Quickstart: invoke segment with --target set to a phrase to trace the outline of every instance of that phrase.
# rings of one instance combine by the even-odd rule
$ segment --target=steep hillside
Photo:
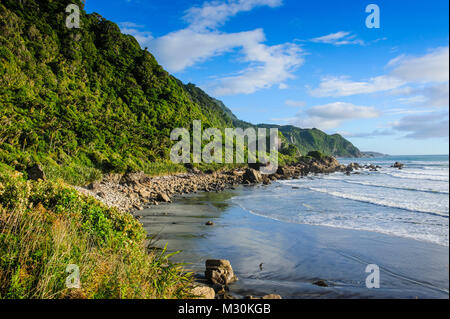
[[[195,101],[205,109],[210,108],[216,110],[216,114],[220,114],[220,117],[225,118],[225,123],[230,123],[234,126],[243,128],[252,127],[263,127],[268,128],[273,127],[277,127],[282,134],[281,139],[284,142],[297,147],[299,152],[304,155],[311,151],[319,151],[325,154],[330,155],[344,157],[360,157],[361,153],[353,144],[338,134],[329,135],[317,129],[302,129],[291,125],[284,126],[268,124],[253,124],[240,120],[233,114],[231,110],[224,105],[224,103],[209,96],[199,88],[192,84],[188,84],[187,89]],[[292,154],[296,153],[292,147],[288,153]]]
[[[0,161],[21,170],[32,162],[41,162],[50,170],[58,170],[64,166],[68,172],[86,170],[86,175],[97,174],[101,171],[150,170],[157,169],[158,163],[168,159],[171,142],[169,138],[172,129],[178,127],[189,127],[194,119],[202,120],[205,126],[221,126],[225,124],[222,118],[214,114],[215,109],[207,112],[194,102],[184,87],[161,67],[150,53],[141,49],[135,38],[121,33],[117,25],[104,19],[100,15],[81,13],[82,29],[66,29],[65,24],[65,6],[74,2],[83,5],[78,1],[63,1],[31,0],[23,1],[7,0],[0,3]]]
[[[301,129],[297,127],[288,125],[286,126],[281,126],[262,124],[261,127],[277,127],[287,139],[290,144],[296,145],[302,154],[317,150],[325,154],[340,157],[361,157],[360,151],[350,142],[338,134],[329,135],[318,129]]]
[[[37,162],[43,165],[47,174],[74,183],[81,183],[98,178],[103,172],[114,171],[120,172],[141,170],[151,173],[166,173],[183,169],[182,165],[174,165],[168,160],[172,142],[169,137],[173,128],[180,127],[190,128],[193,119],[201,120],[204,127],[217,127],[222,128],[231,126],[248,127],[252,124],[241,121],[221,102],[209,96],[193,84],[186,85],[166,72],[157,62],[151,53],[142,49],[134,37],[122,34],[117,25],[96,14],[88,14],[81,10],[81,29],[68,29],[65,25],[67,5],[74,3],[83,8],[81,0],[2,0],[0,4],[0,161],[20,171]],[[301,130],[300,136],[290,132],[295,129],[282,132],[303,152],[315,149],[331,154],[343,154],[356,151],[349,142],[336,138]],[[298,154],[291,148],[283,147],[285,154]]]

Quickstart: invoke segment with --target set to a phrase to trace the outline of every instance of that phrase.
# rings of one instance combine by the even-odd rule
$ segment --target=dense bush
[[[104,19],[97,14],[86,15],[82,10],[82,28],[69,30],[65,26],[65,6],[76,1],[29,0],[25,1],[1,1],[0,11],[0,162],[6,163],[21,171],[34,162],[40,162],[54,177],[61,177],[72,183],[85,183],[98,177],[101,172],[113,171],[142,170],[152,173],[155,166],[162,171],[167,163],[172,142],[169,137],[172,129],[178,127],[189,127],[194,119],[201,120],[205,127],[212,126],[222,127],[228,123],[220,116],[224,113],[216,107],[198,106],[184,85],[164,71],[149,52],[140,49],[138,42],[131,36],[123,35],[115,24]],[[168,166],[167,171],[180,171],[184,168]]]
[[[123,213],[115,209],[110,209],[90,198],[80,196],[74,189],[57,182],[37,182],[25,181],[20,173],[9,170],[2,166],[0,170],[0,298],[180,298],[188,295],[187,285],[191,282],[190,275],[183,274],[180,266],[170,263],[165,252],[148,252],[145,245],[146,235],[141,224],[134,219],[131,214]],[[80,267],[81,289],[68,289],[65,284],[67,274],[66,267],[70,264],[76,264]]]
[[[309,152],[308,152],[307,156],[310,157],[311,157],[318,160],[322,159],[324,157],[324,153],[323,155],[320,151],[311,151]]]
[[[169,139],[172,128],[183,127],[190,129],[193,120],[201,120],[204,127],[256,127],[251,124],[240,120],[221,102],[209,96],[193,84],[186,85],[166,72],[147,50],[142,50],[134,37],[122,34],[118,26],[95,13],[89,14],[81,10],[81,29],[69,29],[65,27],[66,5],[74,3],[84,7],[80,0],[3,0],[0,4],[0,161],[9,165],[20,171],[37,162],[41,163],[48,176],[62,179],[73,184],[83,184],[96,179],[105,172],[143,171],[152,174],[173,173],[183,171],[185,167],[169,163],[169,152],[173,142]],[[305,153],[310,150],[322,150],[328,154],[355,154],[355,148],[342,137],[330,136],[317,130],[302,130],[289,126],[278,128],[289,138],[283,140],[285,144],[295,145],[299,152],[293,147],[284,147],[281,161],[292,161],[300,152]]]

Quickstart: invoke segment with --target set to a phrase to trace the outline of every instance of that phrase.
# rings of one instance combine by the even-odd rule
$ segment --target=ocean
[[[347,176],[343,173],[336,173],[328,175],[319,175],[295,180],[281,181],[274,187],[252,194],[234,197],[232,201],[251,213],[285,222],[315,225],[376,232],[430,242],[445,246],[449,246],[449,155],[434,155],[432,156],[388,156],[380,158],[360,159],[338,159],[343,164],[354,162],[362,164],[372,164],[382,166],[377,172],[366,170]],[[400,170],[390,166],[397,161],[406,165]]]
[[[155,206],[140,212],[142,222],[148,233],[154,235],[153,246],[163,248],[167,245],[169,252],[182,251],[171,258],[176,262],[187,263],[189,269],[202,276],[207,259],[228,259],[240,280],[230,286],[230,293],[238,297],[249,295],[261,296],[274,292],[286,298],[449,298],[449,156],[391,156],[382,158],[360,159],[340,159],[341,163],[375,164],[382,167],[376,172],[365,170],[355,176],[336,173],[275,182],[270,185],[242,186],[221,192],[203,192],[176,197],[173,203]],[[370,290],[366,285],[366,266],[376,264],[380,270],[380,288]],[[397,160],[406,166],[401,170],[389,167]],[[323,279],[329,286],[320,288],[313,283]],[[214,226],[207,226],[206,221],[214,221]]]

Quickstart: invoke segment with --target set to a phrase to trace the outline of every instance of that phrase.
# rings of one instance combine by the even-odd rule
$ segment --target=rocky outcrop
[[[168,195],[162,192],[157,194],[157,200],[161,202],[171,202],[171,201]]]
[[[404,167],[404,164],[399,162],[395,162],[391,167],[401,169]]]
[[[254,169],[250,168],[247,168],[243,176],[243,182],[246,183],[252,184],[261,183],[263,180],[262,174],[258,171]]]
[[[338,171],[345,171],[346,167],[342,165],[334,158],[325,156],[319,159],[308,158],[301,162],[291,165],[278,167],[275,174],[267,175],[263,174],[258,170],[250,167],[243,169],[238,168],[225,171],[210,171],[202,174],[192,166],[187,167],[190,173],[186,173],[168,176],[151,177],[142,172],[121,174],[107,174],[102,180],[90,184],[86,187],[76,187],[80,192],[94,197],[109,206],[113,206],[125,211],[134,211],[143,209],[147,207],[161,203],[169,203],[174,196],[202,191],[211,192],[216,192],[232,188],[240,184],[247,184],[251,185],[260,184],[268,185],[273,181],[280,179],[290,179],[303,177],[309,174],[330,173]]]
[[[327,287],[329,286],[327,282],[323,280],[319,280],[314,282],[313,281],[313,285],[319,286],[322,287]]]
[[[228,260],[220,259],[208,259],[205,264],[206,268],[205,272],[205,276],[209,283],[219,285],[228,285],[233,282],[237,280],[237,278],[234,273],[230,263]]]
[[[357,163],[351,163],[347,165],[346,170],[351,170],[349,171],[358,170],[362,168],[358,163]]]

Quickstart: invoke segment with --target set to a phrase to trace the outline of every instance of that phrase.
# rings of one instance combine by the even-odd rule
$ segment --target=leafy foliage
[[[0,298],[177,298],[189,296],[190,274],[183,273],[181,266],[170,262],[167,252],[148,252],[146,248],[146,235],[142,225],[129,214],[105,207],[91,198],[80,196],[77,191],[59,182],[41,181],[26,181],[21,174],[5,167],[0,167]],[[81,289],[68,289],[65,284],[67,276],[66,267],[70,264],[79,265]]]
[[[81,29],[69,29],[65,27],[66,5],[73,3],[83,6],[80,0],[3,0],[0,4],[0,161],[22,171],[35,162],[41,163],[49,177],[60,178],[73,184],[83,184],[96,179],[105,172],[143,171],[152,174],[172,173],[185,170],[183,166],[169,163],[170,148],[173,144],[169,136],[173,128],[182,127],[191,129],[192,120],[201,120],[204,128],[211,127],[256,127],[251,124],[240,120],[221,102],[209,96],[193,84],[186,85],[166,72],[149,52],[141,49],[135,38],[121,33],[117,25],[95,13],[87,14],[81,10]],[[302,130],[292,127],[280,127],[285,137],[284,142],[296,146],[302,154],[312,150],[320,150],[327,154],[340,155],[356,154],[357,150],[346,140],[315,130]],[[282,157],[292,160],[299,152],[292,148],[283,147]]]
[[[202,120],[205,127],[217,124],[217,120],[194,102],[183,86],[159,66],[153,56],[141,48],[133,37],[121,34],[118,26],[96,14],[87,15],[82,11],[82,28],[69,30],[65,26],[65,6],[74,1],[30,1],[1,1],[0,10],[0,161],[22,170],[34,162],[42,162],[47,169],[58,166],[69,172],[74,167],[90,167],[92,171],[79,179],[94,179],[101,171],[151,170],[150,163],[168,159],[171,144],[170,133],[174,127],[189,127],[194,119]]]
[[[288,143],[296,146],[302,154],[306,154],[311,151],[319,151],[327,155],[342,157],[360,157],[361,154],[358,148],[338,134],[329,135],[320,130],[314,128],[312,129],[301,129],[297,127],[289,125],[285,126],[278,126],[270,125],[278,128],[286,138]],[[264,127],[268,127],[268,125],[258,125]]]

